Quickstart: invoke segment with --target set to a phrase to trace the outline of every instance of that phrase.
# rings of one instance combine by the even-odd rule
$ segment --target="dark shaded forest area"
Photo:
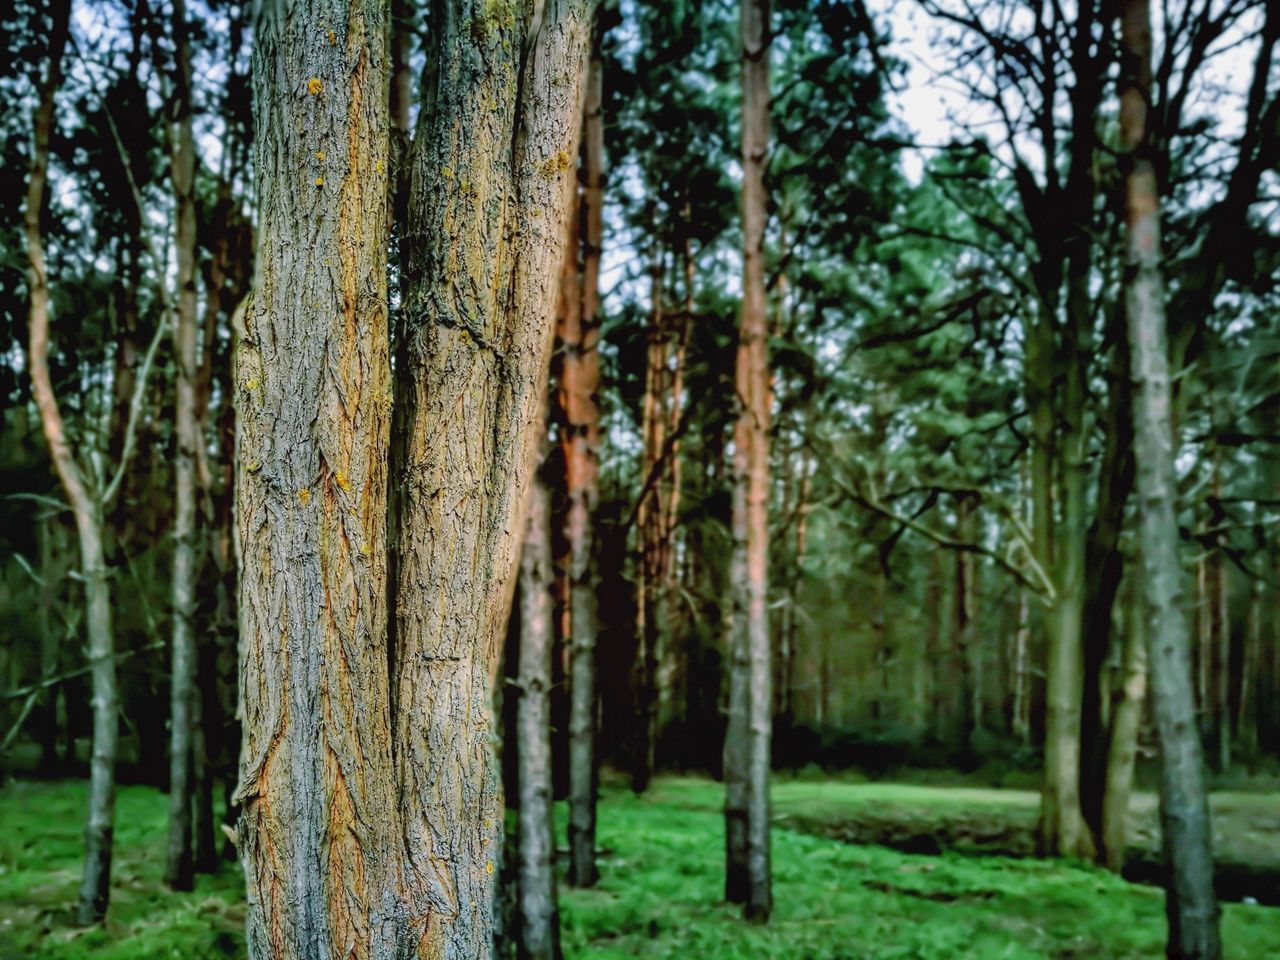
[[[1256,959],[1280,954],[1280,636],[1280,293],[1280,5],[1263,0],[671,0],[16,0],[0,13],[0,153],[9,185],[0,200],[0,957],[345,960],[608,957]]]

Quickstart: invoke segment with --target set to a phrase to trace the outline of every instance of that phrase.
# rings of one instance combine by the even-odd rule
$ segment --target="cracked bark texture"
[[[405,328],[404,450],[398,510],[395,674],[393,725],[412,934],[419,956],[472,959],[491,954],[494,884],[501,841],[501,786],[493,755],[492,687],[509,606],[545,386],[566,213],[579,133],[592,4],[589,0],[533,2],[458,0],[431,8],[433,41],[410,162],[410,194],[405,234],[404,310]]]
[[[236,506],[241,579],[241,708],[243,715],[239,841],[247,881],[247,935],[250,958],[386,958],[402,956],[404,912],[389,729],[386,574],[386,470],[390,393],[386,272],[388,121],[387,7],[384,0],[266,0],[259,13],[253,62],[257,184],[261,203],[257,272],[237,345],[235,387],[239,424]]]

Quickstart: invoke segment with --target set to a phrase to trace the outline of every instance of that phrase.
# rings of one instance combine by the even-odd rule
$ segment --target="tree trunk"
[[[550,527],[550,493],[541,479],[535,479],[529,488],[520,571],[520,626],[517,719],[517,744],[519,799],[519,872],[518,887],[520,926],[519,955],[530,960],[552,960],[559,956],[558,929],[554,865],[555,849],[553,828],[550,699],[553,640],[552,567]]]
[[[1135,589],[1131,594],[1126,614],[1125,633],[1118,700],[1112,713],[1104,792],[1101,806],[1100,859],[1107,868],[1118,873],[1124,866],[1128,837],[1128,816],[1146,688],[1147,657],[1141,597]]]
[[[192,857],[194,870],[199,873],[214,873],[218,866],[217,842],[213,800],[216,756],[212,753],[209,734],[213,725],[208,721],[215,708],[214,671],[213,657],[201,655],[198,672],[199,682],[193,685],[192,708],[193,718],[191,759],[192,765]]]
[[[948,658],[950,682],[945,685],[950,691],[948,745],[956,762],[966,764],[972,755],[972,736],[976,719],[975,700],[974,598],[975,578],[974,554],[957,550],[954,554],[954,590],[952,600],[952,618],[951,645]],[[973,539],[973,502],[965,496],[957,505],[956,529],[958,541],[968,542]]]
[[[732,544],[729,565],[730,602],[725,612],[725,658],[727,662],[728,686],[726,725],[722,764],[723,778],[726,790],[725,809],[726,871],[725,899],[731,903],[746,903],[748,896],[748,842],[747,838],[748,734],[750,679],[750,664],[746,633],[748,598],[746,587],[747,573],[747,543],[746,477],[749,463],[750,430],[746,412],[743,408],[736,417],[733,429],[731,529]],[[820,654],[818,716],[819,723],[825,715],[827,686],[827,665],[825,645]],[[735,382],[740,385],[748,380],[748,351],[741,338],[736,351]],[[739,392],[738,405],[744,406],[744,396]]]
[[[513,7],[460,0],[433,6],[423,103],[411,154],[403,302],[405,313],[405,451],[399,512],[393,728],[402,833],[413,865],[405,875],[419,953],[448,959],[482,957],[491,952],[493,883],[501,840],[501,787],[493,757],[492,687],[508,613],[522,530],[520,522],[540,421],[573,166],[578,144],[592,3],[588,0],[556,0]]]
[[[192,890],[194,883],[194,863],[192,843],[193,773],[192,728],[200,722],[193,708],[196,665],[195,619],[197,566],[196,461],[201,442],[196,393],[197,363],[196,216],[194,186],[195,156],[185,0],[174,0],[172,26],[175,65],[169,138],[172,185],[175,209],[176,302],[173,341],[176,366],[175,427],[177,453],[174,468],[174,544],[171,591],[172,614],[169,823],[166,880],[172,890]]]
[[[1256,759],[1259,740],[1259,703],[1258,692],[1261,686],[1262,660],[1262,612],[1264,580],[1254,578],[1250,584],[1248,607],[1239,674],[1239,697],[1236,718],[1236,734],[1237,744],[1243,758],[1249,761]]]
[[[1011,728],[1018,742],[1026,747],[1031,741],[1031,691],[1029,661],[1030,613],[1026,589],[1020,589],[1018,593],[1018,616],[1014,642],[1014,661],[1013,665],[1014,689],[1012,708]]]
[[[24,213],[24,232],[28,258],[29,320],[29,361],[33,392],[50,456],[75,519],[79,539],[85,603],[88,656],[91,669],[93,731],[85,860],[77,908],[77,921],[86,925],[101,921],[109,903],[115,792],[114,777],[118,738],[118,704],[108,575],[103,539],[102,504],[89,488],[69,446],[48,368],[50,305],[41,221],[47,181],[50,140],[55,118],[55,99],[62,80],[62,58],[69,36],[70,2],[59,0],[53,5],[48,60],[33,121],[34,134]]]
[[[1213,696],[1214,712],[1212,721],[1214,758],[1215,765],[1220,772],[1226,772],[1231,766],[1232,732],[1231,683],[1231,629],[1229,611],[1229,581],[1227,565],[1220,542],[1211,557],[1212,582],[1211,593],[1213,607],[1211,613]],[[1221,497],[1221,491],[1219,483],[1215,478],[1215,495]]]
[[[658,664],[663,628],[660,599],[666,589],[663,572],[666,478],[669,468],[666,444],[665,390],[668,371],[668,345],[665,314],[662,251],[657,249],[651,269],[651,303],[646,355],[644,396],[642,402],[641,492],[636,511],[638,562],[637,597],[637,655],[635,664],[636,742],[633,759],[632,790],[640,794],[647,789],[654,771],[658,721]]]
[[[769,140],[769,75],[770,33],[768,0],[743,0],[741,8],[743,155],[742,209],[744,253],[743,299],[740,338],[746,361],[739,368],[738,392],[744,403],[739,413],[747,443],[746,473],[734,479],[745,488],[743,498],[746,517],[745,578],[746,582],[745,633],[748,666],[747,725],[747,917],[766,923],[772,907],[770,853],[769,791],[772,716],[771,673],[772,664],[767,596],[768,572],[769,427],[771,403],[763,250],[767,210],[764,176]]]
[[[382,4],[349,5],[343,0],[299,0],[262,5],[253,52],[256,165],[260,220],[257,273],[236,353],[235,388],[240,423],[236,508],[241,576],[240,628],[242,735],[239,842],[247,883],[249,958],[401,957],[406,921],[393,773],[388,690],[386,547],[386,472],[390,387],[386,278],[388,149],[386,11]]]
[[[492,756],[491,686],[509,605],[546,366],[592,3],[580,0],[497,8],[461,0],[432,7],[434,44],[412,157],[404,271],[404,450],[399,487],[395,647],[387,649],[386,465],[390,397],[385,259],[389,162],[386,10],[298,0],[287,21],[277,4],[264,6],[254,55],[262,231],[256,285],[237,350],[236,390],[241,416],[237,510],[242,578],[242,701],[245,710],[240,845],[247,869],[250,957],[485,957],[492,952],[493,883],[501,838],[500,793]],[[291,29],[299,21],[321,24],[315,32]]]
[[[1104,422],[1105,445],[1099,470],[1095,512],[1086,540],[1086,577],[1082,645],[1084,653],[1084,682],[1082,699],[1080,792],[1082,812],[1101,860],[1106,861],[1105,808],[1113,732],[1106,714],[1112,698],[1105,666],[1109,659],[1123,660],[1129,637],[1114,642],[1112,635],[1113,609],[1125,567],[1120,541],[1126,507],[1133,484],[1132,392],[1128,377],[1130,358],[1125,337],[1118,338],[1111,361],[1112,383]],[[1116,312],[1117,327],[1123,318]]]
[[[1045,739],[1045,765],[1040,818],[1040,847],[1046,854],[1091,857],[1079,799],[1079,737],[1082,671],[1079,582],[1074,593],[1064,575],[1081,575],[1080,564],[1072,563],[1072,531],[1064,520],[1062,533],[1056,530],[1054,476],[1055,413],[1052,402],[1055,381],[1052,330],[1057,308],[1053,296],[1049,296],[1028,332],[1026,364],[1027,397],[1032,426],[1031,488],[1033,545],[1037,561],[1043,569],[1055,571],[1057,593],[1044,618],[1047,636]]]
[[[582,258],[580,333],[566,348],[562,399],[567,429],[565,458],[569,504],[565,521],[569,552],[571,653],[569,731],[569,882],[576,887],[590,887],[597,881],[595,853],[597,772],[596,743],[597,686],[596,650],[599,627],[594,527],[598,496],[600,429],[598,404],[600,315],[599,278],[603,215],[603,129],[602,64],[597,29],[588,70],[582,158],[583,184],[580,223]]]
[[[1171,385],[1168,366],[1167,334],[1160,269],[1160,225],[1159,198],[1148,113],[1152,93],[1150,0],[1126,0],[1121,16],[1121,146],[1126,149],[1126,302],[1136,395],[1135,410],[1135,451],[1140,509],[1140,548],[1148,622],[1147,631],[1157,727],[1161,749],[1161,816],[1164,852],[1170,876],[1165,905],[1168,922],[1167,956],[1189,960],[1220,960],[1222,950],[1219,929],[1219,908],[1214,896],[1209,817],[1200,741],[1196,730],[1188,628],[1181,600]]]
[[[799,606],[804,564],[808,543],[808,521],[812,506],[810,502],[813,472],[809,465],[806,451],[802,447],[794,453],[795,469],[798,473],[796,499],[792,516],[795,527],[794,552],[787,581],[787,592],[781,636],[777,699],[778,723],[783,730],[790,730],[794,722],[794,677],[799,635]]]
[[[61,561],[56,561],[60,546],[58,533],[63,526],[58,518],[46,518],[39,523],[37,533],[39,541],[41,582],[38,613],[40,628],[40,680],[46,683],[58,674],[61,643],[50,616],[58,597],[57,585],[62,579]],[[58,745],[59,731],[57,702],[59,685],[50,685],[41,693],[37,721],[37,735],[40,745],[39,772],[45,776],[52,776],[59,768]]]

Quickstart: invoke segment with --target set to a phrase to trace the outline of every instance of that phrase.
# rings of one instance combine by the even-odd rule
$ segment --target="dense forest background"
[[[910,4],[777,0],[763,12],[765,127],[754,126],[738,2],[617,2],[597,9],[582,70],[581,146],[553,157],[570,183],[550,367],[531,521],[494,694],[507,804],[527,811],[543,774],[556,801],[571,798],[569,881],[595,883],[595,797],[600,779],[642,793],[674,773],[726,779],[732,835],[736,721],[746,751],[763,716],[766,767],[813,782],[863,777],[1033,789],[1044,799],[1025,849],[1135,869],[1130,794],[1158,786],[1159,736],[1150,700],[1139,512],[1126,195],[1134,164],[1121,109],[1129,54],[1115,3],[923,0]],[[0,193],[0,736],[0,771],[17,780],[85,777],[107,725],[119,728],[113,782],[170,792],[167,880],[181,890],[229,856],[242,788],[244,698],[236,481],[269,484],[236,424],[258,381],[235,364],[263,235],[252,10],[242,3],[16,1],[0,17],[0,155],[9,187]],[[1280,6],[1261,0],[1175,0],[1156,11],[1143,156],[1158,182],[1176,483],[1178,602],[1188,624],[1193,719],[1213,787],[1251,789],[1280,777],[1280,534],[1276,523],[1280,474],[1280,63]],[[415,358],[424,266],[445,271],[415,214],[436,190],[476,197],[486,186],[428,151],[428,78],[454,36],[442,13],[394,0],[388,21],[385,275],[393,388],[387,397],[392,484],[415,454],[402,391]],[[81,494],[68,497],[31,382],[32,235],[47,262],[48,374]],[[271,174],[323,192],[338,160],[318,150],[282,173],[294,156],[273,139]],[[766,641],[766,706],[750,682],[734,619],[751,609]],[[505,14],[491,10],[462,31],[479,45]],[[415,564],[404,519],[390,574]],[[391,487],[390,516],[412,517],[415,495]],[[48,181],[33,213],[30,184],[45,149]],[[750,490],[763,534],[746,531]],[[765,391],[743,394],[745,363]],[[760,331],[747,333],[757,291]],[[522,714],[528,690],[547,698]]]

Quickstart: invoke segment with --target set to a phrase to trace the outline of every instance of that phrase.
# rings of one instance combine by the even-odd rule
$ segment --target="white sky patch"
[[[954,51],[946,49],[946,42],[963,35],[964,28],[929,16],[915,0],[874,0],[869,5],[876,23],[890,32],[889,54],[903,63],[906,70],[896,89],[886,93],[890,109],[913,133],[917,146],[903,151],[902,166],[911,183],[918,183],[930,156],[955,139],[968,139],[973,132],[989,132],[997,151],[1002,153],[1003,123],[991,104],[971,97],[955,70]],[[1259,4],[1240,17],[1211,48],[1188,97],[1184,122],[1198,116],[1212,118],[1219,136],[1236,139],[1243,130],[1245,97],[1257,54],[1257,35],[1263,20],[1263,9]],[[1032,26],[1027,6],[1001,3],[978,8],[983,21],[1018,34]],[[1152,6],[1156,62],[1164,55],[1166,16],[1176,24],[1190,0],[1174,0]],[[1015,89],[1002,92],[1008,114],[1016,120],[1025,115],[1026,108]],[[1032,165],[1037,152],[1015,140],[1025,159]],[[1179,68],[1185,60],[1186,35],[1173,38],[1181,52]],[[1210,2],[1215,17],[1230,0]],[[1066,2],[1064,9],[1069,17],[1075,6]],[[966,80],[991,80],[974,74]],[[1059,122],[1066,120],[1058,104]]]

